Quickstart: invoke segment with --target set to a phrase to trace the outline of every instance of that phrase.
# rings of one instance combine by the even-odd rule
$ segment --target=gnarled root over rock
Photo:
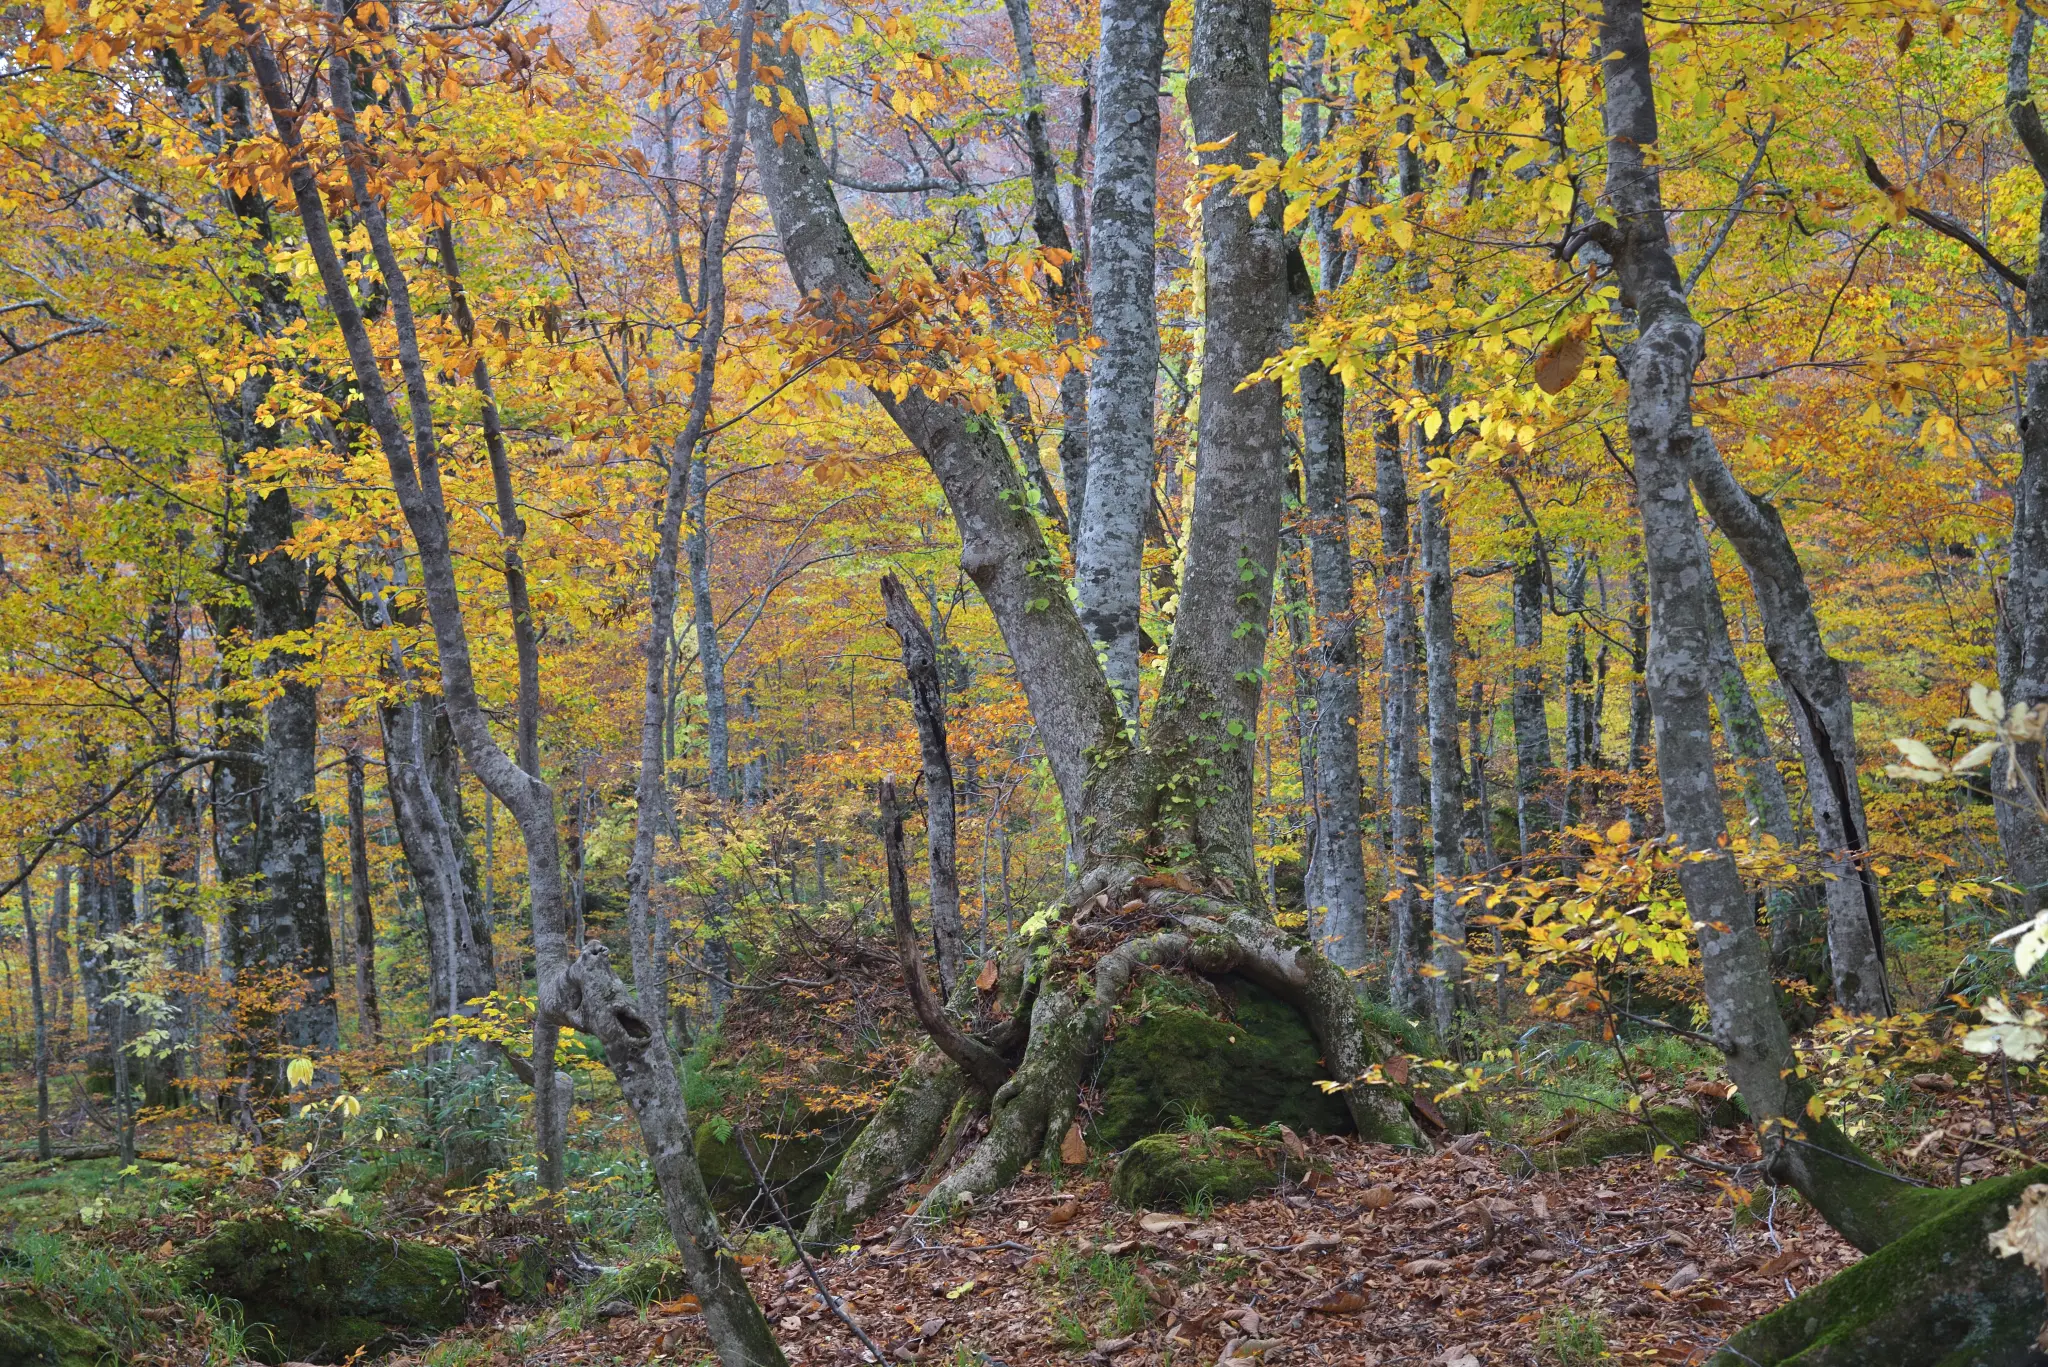
[[[1101,1048],[1117,1007],[1140,970],[1173,970],[1210,976],[1237,974],[1294,1006],[1315,1035],[1333,1080],[1353,1080],[1397,1048],[1364,1014],[1352,985],[1339,969],[1310,945],[1237,908],[1172,888],[1153,888],[1140,903],[1118,900],[1096,879],[1066,920],[1067,947],[1035,971],[1043,976],[1031,1008],[1029,1036],[1017,1067],[990,1099],[987,1135],[929,1191],[918,1211],[934,1219],[1005,1186],[1035,1157],[1057,1165],[1060,1142],[1076,1113],[1082,1079]],[[838,1240],[913,1176],[940,1139],[948,1112],[967,1087],[957,1069],[929,1049],[900,1083],[837,1171],[805,1234],[817,1244]],[[1411,1143],[1416,1136],[1401,1098],[1386,1088],[1353,1087],[1341,1093],[1362,1138]]]

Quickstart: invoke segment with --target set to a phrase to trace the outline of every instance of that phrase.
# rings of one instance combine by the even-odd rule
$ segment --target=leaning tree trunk
[[[654,1166],[668,1221],[700,1301],[714,1349],[727,1367],[779,1367],[784,1358],[719,1234],[699,1175],[675,1069],[596,943],[588,945],[572,970],[567,953],[566,914],[554,791],[536,769],[516,762],[498,746],[478,695],[440,470],[429,372],[420,351],[409,279],[398,258],[382,201],[370,189],[372,154],[355,122],[354,76],[346,53],[334,52],[326,64],[327,105],[345,149],[352,203],[384,285],[410,422],[401,419],[349,275],[335,247],[325,199],[302,137],[306,107],[291,93],[268,32],[243,0],[231,0],[231,12],[284,153],[293,196],[330,310],[338,323],[365,414],[385,458],[396,498],[417,550],[441,671],[441,695],[470,769],[518,820],[526,848],[540,1019],[549,1030],[536,1029],[536,1107],[542,1153],[560,1152],[549,1088],[553,1080],[552,1031],[564,1025],[596,1034],[640,1123]],[[523,725],[531,694],[521,699]],[[521,734],[522,760],[532,754]]]
[[[1763,624],[1767,650],[1783,687],[1806,764],[1809,805],[1826,872],[1827,933],[1837,1006],[1851,1013],[1889,1015],[1893,1006],[1883,963],[1883,936],[1876,876],[1870,867],[1867,830],[1859,784],[1853,706],[1843,665],[1828,651],[1801,565],[1775,509],[1742,488],[1722,461],[1710,433],[1702,426],[1691,434],[1691,478],[1704,507],[1740,555],[1748,571]]]
[[[1641,0],[1603,0],[1601,34],[1608,153],[1607,198],[1618,219],[1583,231],[1609,250],[1625,297],[1635,304],[1638,336],[1626,351],[1628,435],[1649,580],[1648,690],[1655,719],[1657,762],[1668,834],[1688,855],[1677,871],[1699,939],[1710,1032],[1754,1118],[1773,1174],[1795,1186],[1848,1241],[1867,1252],[1898,1236],[1946,1200],[1947,1194],[1914,1188],[1867,1162],[1829,1121],[1811,1119],[1805,1109],[1812,1090],[1799,1075],[1748,890],[1726,848],[1723,798],[1714,763],[1709,699],[1716,647],[1712,568],[1697,554],[1702,534],[1693,501],[1692,374],[1703,352],[1703,332],[1688,308],[1668,240],[1656,161],[1657,122]]]

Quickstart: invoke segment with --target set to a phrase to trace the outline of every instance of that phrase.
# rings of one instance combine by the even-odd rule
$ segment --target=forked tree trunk
[[[1046,553],[1014,463],[986,424],[921,392],[874,395],[923,455],[947,496],[962,538],[962,564],[988,604],[1017,668],[1082,856],[1082,877],[1057,908],[1070,933],[1102,948],[1090,970],[1057,956],[1036,973],[1021,1057],[990,1100],[987,1136],[931,1187],[922,1210],[934,1215],[1003,1185],[1034,1157],[1057,1164],[1059,1141],[1075,1113],[1079,1082],[1134,972],[1144,965],[1244,974],[1292,1002],[1317,1034],[1333,1077],[1357,1077],[1387,1046],[1366,1024],[1348,978],[1325,957],[1245,910],[1261,902],[1251,847],[1252,758],[1280,531],[1284,441],[1277,384],[1242,382],[1284,345],[1286,248],[1276,201],[1253,215],[1245,198],[1219,186],[1202,203],[1205,332],[1196,486],[1184,584],[1159,702],[1142,752],[1137,749],[1088,633],[1063,595],[1042,587]],[[755,159],[793,277],[824,320],[859,338],[875,278],[839,211],[812,126],[755,133]],[[1195,11],[1188,103],[1205,162],[1243,164],[1281,151],[1278,96],[1270,77],[1270,10],[1266,0],[1204,0]],[[930,1150],[924,1139],[942,1132],[958,1069],[922,1064],[906,1078],[834,1179],[812,1230],[837,1229],[873,1209]],[[1384,1089],[1356,1088],[1345,1093],[1362,1130],[1377,1137],[1410,1134],[1400,1102]],[[788,96],[807,108],[801,57],[785,52],[779,60]],[[1144,881],[1159,854],[1222,896],[1185,891],[1190,875]],[[1133,901],[1167,929],[1118,929]],[[1101,405],[1090,401],[1095,433],[1109,421]]]

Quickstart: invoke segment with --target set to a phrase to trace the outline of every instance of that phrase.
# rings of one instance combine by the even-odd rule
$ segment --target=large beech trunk
[[[1095,76],[1096,124],[1088,281],[1093,331],[1102,344],[1090,363],[1087,382],[1088,446],[1084,488],[1068,484],[1082,622],[1105,655],[1108,680],[1133,726],[1138,720],[1139,613],[1145,512],[1150,505],[1155,459],[1155,407],[1159,357],[1155,273],[1160,81],[1165,49],[1166,0],[1109,0],[1102,6]]]
[[[1284,345],[1287,249],[1276,199],[1256,214],[1228,185],[1209,191],[1201,204],[1205,327],[1196,484],[1181,599],[1159,701],[1141,750],[1119,704],[1129,700],[1068,599],[1043,587],[1050,560],[1014,460],[986,422],[920,391],[874,396],[925,458],[949,500],[962,540],[962,565],[987,602],[1015,663],[1081,856],[1082,877],[1057,908],[1069,943],[1087,942],[1093,962],[1055,953],[1036,966],[1008,1000],[1029,1024],[1001,1056],[1008,1074],[987,1098],[987,1134],[929,1189],[922,1211],[933,1216],[1001,1187],[1034,1158],[1057,1164],[1060,1141],[1075,1115],[1080,1083],[1135,972],[1144,967],[1242,974],[1295,1004],[1321,1042],[1333,1078],[1355,1079],[1388,1048],[1366,1024],[1352,984],[1331,960],[1262,919],[1251,837],[1252,760],[1280,533],[1284,442],[1278,385],[1243,382]],[[755,160],[793,278],[821,317],[860,337],[878,285],[837,204],[812,124],[754,133]],[[1195,8],[1188,105],[1205,162],[1214,167],[1281,153],[1279,103],[1271,77],[1269,0],[1205,0]],[[966,1086],[958,1068],[928,1057],[912,1069],[836,1174],[812,1224],[812,1237],[828,1237],[875,1209],[941,1145]],[[1400,1100],[1382,1088],[1346,1092],[1361,1131],[1381,1138],[1411,1135]],[[786,51],[778,59],[787,96],[807,108],[801,57]],[[1145,119],[1143,99],[1117,117],[1105,93],[1103,127]],[[1111,418],[1097,392],[1090,401],[1097,444]],[[1106,18],[1105,49],[1137,34]],[[1098,202],[1095,253],[1101,268],[1108,225]],[[1095,506],[1100,469],[1089,472],[1086,506]],[[992,1079],[986,1058],[958,1050]],[[1162,863],[1177,870],[1171,878],[1147,878]],[[768,18],[778,28],[788,15],[778,3]]]
[[[1798,1074],[1787,1028],[1777,1008],[1768,954],[1757,929],[1752,897],[1726,849],[1723,797],[1714,765],[1710,705],[1713,670],[1727,647],[1710,565],[1697,554],[1703,534],[1693,500],[1692,375],[1703,351],[1703,332],[1688,308],[1669,244],[1656,162],[1657,121],[1641,0],[1603,0],[1601,34],[1608,154],[1607,197],[1618,221],[1585,231],[1609,249],[1620,279],[1623,301],[1635,309],[1638,337],[1626,350],[1628,434],[1649,579],[1648,685],[1666,824],[1671,839],[1690,855],[1678,872],[1698,934],[1711,1033],[1755,1121],[1774,1175],[1796,1187],[1847,1240],[1867,1251],[1891,1241],[1945,1202],[1949,1194],[1916,1188],[1864,1160],[1832,1124],[1806,1115],[1811,1090]]]
[[[1422,966],[1428,962],[1433,930],[1421,889],[1423,781],[1420,761],[1421,714],[1416,683],[1416,618],[1412,580],[1414,561],[1410,535],[1410,503],[1404,458],[1398,432],[1383,424],[1377,437],[1376,492],[1381,532],[1382,704],[1388,780],[1387,849],[1392,887],[1389,995],[1394,1008],[1413,1018],[1421,1018],[1429,1008]]]

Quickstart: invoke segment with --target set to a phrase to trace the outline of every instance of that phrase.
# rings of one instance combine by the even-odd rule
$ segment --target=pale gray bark
[[[346,57],[336,53],[327,64],[329,106],[347,153],[353,202],[384,284],[411,423],[409,434],[385,382],[384,371],[330,230],[325,200],[303,145],[301,105],[290,93],[267,34],[243,0],[234,0],[231,11],[289,164],[289,178],[308,246],[344,342],[366,419],[385,457],[394,490],[419,554],[427,604],[440,661],[443,702],[469,767],[518,821],[526,846],[540,1017],[551,1029],[536,1031],[534,1069],[541,1152],[559,1152],[551,1031],[565,1024],[597,1034],[642,1128],[664,1200],[668,1223],[701,1302],[713,1347],[727,1367],[780,1367],[783,1356],[722,1242],[698,1173],[679,1085],[657,1031],[649,1031],[593,942],[570,971],[554,793],[543,777],[521,766],[499,748],[478,697],[442,486],[428,371],[420,353],[408,278],[393,247],[383,205],[368,188],[369,152],[355,126],[353,76]]]
[[[1511,704],[1511,720],[1516,752],[1515,795],[1520,854],[1525,863],[1552,824],[1544,800],[1552,759],[1545,700],[1545,672],[1541,657],[1544,641],[1545,588],[1548,576],[1547,549],[1539,534],[1528,559],[1516,565],[1511,594],[1513,639],[1517,653]]]
[[[452,733],[442,708],[423,699],[415,699],[381,708],[387,790],[406,866],[424,913],[434,1014],[438,1016],[474,1015],[473,1002],[496,988],[491,931],[476,883],[476,867],[461,822]]]
[[[1165,0],[1107,0],[1102,8],[1094,87],[1096,125],[1088,285],[1092,327],[1102,346],[1094,353],[1088,378],[1089,443],[1084,491],[1068,483],[1069,506],[1074,509],[1076,574],[1083,623],[1104,656],[1107,676],[1125,716],[1135,726],[1138,714],[1139,617],[1144,526],[1155,468],[1155,407],[1159,353],[1155,278],[1160,79],[1165,47]]]
[[[2012,488],[2013,522],[2007,572],[1999,594],[1998,659],[2002,693],[2009,702],[2040,706],[2048,703],[2048,361],[2034,360],[2026,367],[2021,435],[2021,464]],[[2000,789],[1997,823],[2009,878],[2025,891],[2024,913],[2048,906],[2048,829],[2023,793]],[[2030,6],[2020,6],[2008,58],[2006,85],[2007,115],[2042,186],[2048,191],[2048,134],[2031,91],[2031,61],[2036,19]],[[2044,207],[2026,292],[2026,331],[2031,338],[2048,337],[2048,207]],[[2019,746],[2015,760],[2036,794],[2048,793],[2048,772],[2040,743]]]
[[[1433,924],[1421,888],[1423,783],[1421,765],[1421,713],[1415,674],[1417,626],[1412,582],[1414,563],[1409,526],[1410,501],[1403,449],[1398,432],[1383,424],[1376,442],[1376,496],[1380,519],[1382,565],[1379,592],[1382,627],[1382,698],[1388,796],[1388,855],[1393,893],[1389,978],[1389,1000],[1399,1012],[1419,1019],[1429,1011],[1429,999],[1421,966],[1429,961]]]
[[[1418,525],[1424,584],[1424,639],[1427,681],[1432,847],[1432,962],[1436,971],[1430,993],[1433,1020],[1440,1044],[1456,1049],[1457,1016],[1465,975],[1465,916],[1458,885],[1465,872],[1463,825],[1464,774],[1459,735],[1460,714],[1456,684],[1456,632],[1450,530],[1440,491],[1424,490],[1418,498]]]
[[[899,639],[919,740],[927,809],[929,912],[942,998],[950,998],[968,954],[961,912],[956,856],[957,848],[956,792],[947,739],[944,696],[933,635],[894,575],[885,575],[880,582],[887,623]]]
[[[1029,0],[1004,0],[1018,59],[1019,89],[1024,105],[1023,131],[1030,167],[1033,230],[1042,248],[1071,253],[1075,247],[1060,209],[1059,169],[1046,132],[1045,97],[1036,51]],[[1062,416],[1059,456],[1077,514],[1081,509],[1089,442],[1087,369],[1075,365],[1060,377],[1059,394]],[[1063,348],[1078,344],[1084,327],[1079,288],[1084,268],[1076,258],[1061,266],[1058,281],[1048,290],[1048,300],[1055,312],[1055,339]],[[1043,466],[1033,446],[1028,464],[1035,477],[1043,480]],[[1066,522],[1056,498],[1048,509],[1058,525]],[[1041,489],[1042,497],[1050,497],[1049,485]]]
[[[1645,151],[1657,147],[1657,122],[1641,0],[1603,0],[1601,39],[1608,165],[1606,193],[1617,222],[1599,237],[1615,262],[1624,302],[1635,310],[1639,335],[1622,353],[1628,381],[1628,435],[1649,578],[1650,624],[1648,687],[1655,718],[1657,760],[1666,822],[1671,839],[1693,855],[1677,871],[1698,936],[1710,1031],[1749,1110],[1775,1175],[1792,1183],[1847,1240],[1868,1251],[1896,1235],[1912,1192],[1864,1162],[1830,1124],[1805,1116],[1808,1087],[1798,1072],[1748,890],[1722,842],[1726,833],[1722,794],[1715,769],[1709,703],[1715,656],[1712,641],[1716,585],[1699,549],[1703,535],[1693,501],[1692,373],[1703,352],[1703,333],[1687,306],[1669,246],[1659,172]]]
[[[1584,772],[1599,763],[1597,731],[1598,723],[1592,663],[1587,651],[1584,616],[1590,557],[1582,551],[1569,552],[1564,605],[1568,616],[1564,681],[1565,701],[1564,750],[1567,775],[1563,807],[1567,827],[1582,818],[1590,782]]]
[[[1310,553],[1315,648],[1308,661],[1313,671],[1316,840],[1312,904],[1320,918],[1319,941],[1332,959],[1349,970],[1364,967],[1371,957],[1366,928],[1370,894],[1364,866],[1358,726],[1362,713],[1353,562],[1350,544],[1349,481],[1345,427],[1346,392],[1342,379],[1319,362],[1310,362],[1300,373],[1299,399],[1303,442],[1303,529]],[[1305,268],[1298,271],[1298,312],[1312,315],[1315,303]],[[1329,245],[1324,245],[1325,286],[1334,285],[1337,260]]]
[[[362,1041],[374,1046],[381,1036],[381,1018],[376,981],[376,950],[374,912],[371,898],[365,805],[365,759],[359,750],[351,748],[346,755],[352,925],[354,944],[354,975],[358,1025]]]
[[[730,706],[726,681],[724,650],[718,638],[717,622],[711,594],[707,460],[679,452],[672,458],[690,460],[689,480],[690,524],[687,543],[692,597],[692,623],[698,639],[698,658],[705,698],[707,757],[707,786],[713,798],[722,803],[733,801],[730,755]]]
[[[53,1153],[49,1121],[49,1090],[50,1044],[42,962],[42,949],[38,937],[29,867],[23,861],[19,890],[24,926],[24,940],[29,959],[32,1021],[34,1033],[34,1078],[36,1097],[37,1158],[48,1161]]]
[[[47,933],[51,974],[57,993],[56,1019],[58,1034],[68,1038],[72,1030],[75,1011],[75,981],[70,950],[72,933],[71,924],[72,889],[75,871],[69,864],[58,866]]]
[[[1853,705],[1844,668],[1827,648],[1798,557],[1774,508],[1742,488],[1722,461],[1710,433],[1702,426],[1691,435],[1691,477],[1704,507],[1744,561],[1763,623],[1766,648],[1782,685],[1805,760],[1809,807],[1825,870],[1826,925],[1836,1004],[1852,1013],[1890,1015],[1892,1003],[1883,962],[1883,937],[1877,881],[1869,865],[1867,828],[1860,791]]]
[[[1285,346],[1287,251],[1278,196],[1270,197],[1257,215],[1233,188],[1208,192],[1201,205],[1204,326],[1194,496],[1179,611],[1148,744],[1169,785],[1159,796],[1161,834],[1182,840],[1248,894],[1257,875],[1250,839],[1255,741],[1276,564],[1285,478],[1281,392],[1272,380],[1246,387],[1248,377]],[[1195,13],[1187,103],[1204,166],[1249,165],[1262,156],[1284,156],[1277,89],[1269,78],[1270,6],[1267,0],[1206,0]],[[1097,253],[1103,254],[1103,214],[1097,210]],[[1098,425],[1113,420],[1096,407]]]
[[[1064,805],[1070,838],[1088,849],[1116,849],[1132,839],[1136,781],[1124,719],[1096,660],[1095,646],[1068,601],[1059,569],[1032,513],[1022,477],[995,430],[963,409],[914,390],[900,401],[884,389],[873,397],[918,449],[944,490],[962,540],[961,563],[988,604],[1014,662]],[[812,122],[778,140],[757,122],[752,140],[761,188],[773,214],[785,258],[799,291],[823,301],[826,321],[859,332],[863,312],[875,296],[874,274],[841,214]],[[810,109],[801,59],[784,53],[782,84],[801,108]],[[767,22],[777,31],[786,17],[786,5],[772,5]],[[1091,398],[1091,411],[1099,428],[1102,413]]]

